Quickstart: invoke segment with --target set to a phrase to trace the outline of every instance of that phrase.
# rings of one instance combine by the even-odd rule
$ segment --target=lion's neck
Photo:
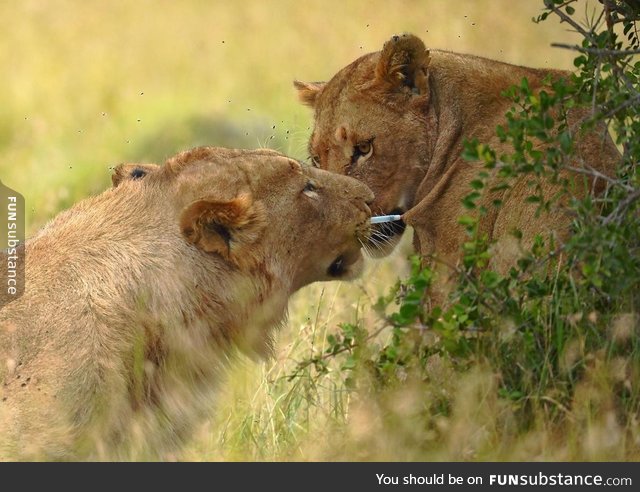
[[[439,106],[439,121],[447,125],[447,119],[454,119],[466,137],[481,136],[493,137],[495,133],[495,123],[503,121],[505,112],[511,107],[512,103],[502,95],[503,91],[515,84],[519,84],[525,76],[533,89],[540,87],[544,78],[551,71],[518,66],[471,55],[466,55],[442,51],[433,51],[429,69],[430,81]]]
[[[459,160],[463,150],[465,141],[475,139],[490,144],[496,138],[496,127],[504,122],[505,114],[512,105],[511,101],[502,96],[502,92],[509,87],[520,82],[523,77],[527,77],[530,87],[534,89],[541,87],[543,79],[549,74],[561,76],[564,72],[521,67],[475,56],[434,50],[429,68],[429,86],[430,96],[426,114],[427,122],[426,127],[427,137],[431,144],[431,149],[427,158],[425,176],[415,196],[414,204],[418,202],[440,182],[454,164]]]

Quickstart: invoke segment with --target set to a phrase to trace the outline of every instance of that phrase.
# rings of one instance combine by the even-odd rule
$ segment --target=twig
[[[290,381],[294,378],[297,377],[300,372],[307,367],[320,361],[325,360],[347,351],[360,347],[361,344],[355,343],[352,345],[344,346],[337,350],[320,354],[322,355],[317,355],[298,364],[298,365],[292,374],[286,376],[288,381]],[[366,342],[374,338],[384,331],[390,325],[384,324],[362,340]]]
[[[612,178],[585,164],[584,167],[565,166],[563,167],[569,171],[590,176],[597,178],[602,179],[615,186],[619,186],[626,190],[626,191],[631,192],[635,190],[635,188],[626,184],[620,180]]]
[[[551,0],[545,0],[545,6],[550,10],[560,17],[562,21],[566,22],[572,26],[579,33],[590,40],[594,45],[596,40],[593,37],[593,33],[586,30],[575,21],[571,17],[554,5]]]
[[[607,225],[615,220],[619,219],[622,214],[636,201],[640,199],[640,188],[638,188],[628,194],[618,205],[615,210],[604,219],[603,224]]]
[[[640,93],[636,93],[633,97],[627,100],[616,107],[610,110],[606,113],[598,117],[600,119],[607,119],[613,116],[620,111],[640,100]]]
[[[602,56],[622,57],[640,54],[640,49],[632,50],[623,50],[623,51],[599,48],[587,48],[576,45],[573,45],[561,43],[551,43],[552,48],[553,47],[565,49]]]

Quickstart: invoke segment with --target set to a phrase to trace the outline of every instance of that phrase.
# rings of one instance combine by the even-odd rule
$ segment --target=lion
[[[373,214],[402,214],[402,220],[380,226],[371,236],[369,248],[375,256],[385,256],[394,249],[408,224],[414,228],[414,248],[439,274],[431,293],[432,304],[444,304],[462,254],[462,245],[469,237],[457,218],[468,213],[461,200],[471,192],[470,184],[477,176],[482,164],[467,162],[462,156],[465,140],[477,139],[488,144],[500,155],[514,151],[496,136],[496,126],[506,123],[505,115],[513,103],[500,93],[525,78],[533,91],[540,91],[546,78],[568,77],[569,72],[522,67],[470,55],[427,49],[421,39],[410,34],[392,37],[379,52],[364,55],[342,69],[327,82],[294,82],[300,101],[314,109],[314,128],[309,141],[309,156],[316,167],[359,178],[374,191]],[[552,235],[548,242],[559,244],[569,235],[571,218],[564,207],[558,206],[548,214],[536,214],[536,204],[524,202],[531,193],[526,176],[515,180],[511,190],[485,194],[477,204],[489,212],[480,220],[480,231],[494,242],[491,268],[506,273],[538,234]],[[597,175],[613,176],[621,155],[605,128],[600,126],[576,139],[574,165]],[[606,180],[590,178],[587,185],[576,179],[576,195],[603,192]],[[575,108],[569,111],[568,125],[574,130],[588,115],[588,110]],[[551,197],[559,190],[558,185],[546,181],[543,185],[544,197]],[[493,188],[498,179],[494,172],[485,188]],[[511,232],[519,229],[523,237],[518,241]],[[495,199],[503,200],[500,209],[491,205]]]
[[[234,150],[204,147],[180,153],[159,166],[152,164],[122,164],[115,169],[112,188],[61,213],[26,243],[26,287],[24,295],[0,310],[0,455],[6,459],[74,460],[83,459],[161,459],[174,453],[211,409],[222,373],[234,353],[243,352],[259,358],[271,354],[273,330],[284,321],[289,295],[313,281],[348,280],[359,275],[363,266],[362,245],[369,233],[371,191],[360,181],[310,167],[270,150]]]

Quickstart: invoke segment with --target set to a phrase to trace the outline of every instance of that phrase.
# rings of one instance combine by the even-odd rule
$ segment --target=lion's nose
[[[362,211],[363,211],[369,218],[372,214],[370,206],[372,202],[373,201],[368,201],[364,199],[357,199],[353,201],[353,202],[356,207]]]
[[[365,185],[359,182],[358,185],[355,189],[353,187],[344,189],[343,192],[345,196],[349,196],[353,197],[355,195],[355,199],[362,201],[368,205],[374,204],[375,197],[374,193]]]
[[[363,198],[364,202],[364,209],[366,213],[370,216],[372,215],[371,208],[372,205],[375,199],[375,195],[367,187],[367,192]]]
[[[375,200],[375,196],[373,192],[365,185],[362,186],[363,192],[363,200],[364,200],[366,204],[370,206],[374,201]]]

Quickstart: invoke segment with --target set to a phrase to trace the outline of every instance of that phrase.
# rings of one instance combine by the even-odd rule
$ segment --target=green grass
[[[378,50],[392,34],[405,31],[421,35],[428,46],[480,55],[528,66],[571,68],[572,54],[549,47],[551,42],[576,42],[576,38],[555,22],[534,25],[530,19],[539,12],[541,1],[516,2],[512,0],[406,1],[339,2],[334,0],[265,2],[246,0],[239,9],[233,2],[69,1],[32,1],[0,3],[0,63],[5,68],[0,83],[0,175],[4,183],[23,193],[26,199],[28,230],[32,233],[63,208],[110,185],[110,168],[123,161],[159,161],[181,150],[202,144],[238,147],[270,147],[304,159],[311,122],[311,112],[297,103],[291,80],[323,80],[363,53]],[[496,375],[481,360],[460,380],[446,359],[432,359],[425,379],[407,371],[405,383],[379,392],[364,389],[349,392],[342,371],[330,364],[328,374],[318,379],[310,367],[294,380],[287,379],[299,362],[326,346],[326,335],[336,331],[339,324],[359,321],[371,331],[380,323],[370,306],[409,270],[406,257],[411,248],[409,237],[394,257],[370,263],[363,278],[355,282],[312,285],[291,299],[289,323],[279,335],[276,359],[259,364],[239,357],[222,389],[218,406],[181,458],[192,460],[505,460],[638,459],[637,446],[619,427],[606,405],[610,391],[596,375],[583,381],[575,405],[577,415],[558,428],[541,416],[526,432],[515,427],[511,408],[496,396]],[[597,402],[605,409],[594,418],[578,411]],[[430,410],[444,400],[453,402],[447,414]]]

